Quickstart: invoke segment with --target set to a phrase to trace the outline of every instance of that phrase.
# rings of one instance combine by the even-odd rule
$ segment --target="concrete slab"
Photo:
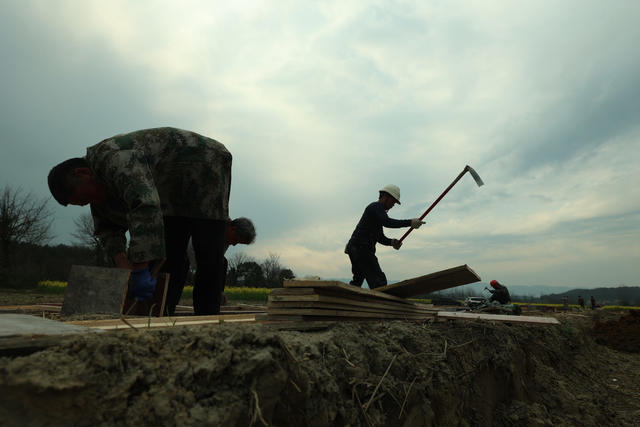
[[[52,320],[34,316],[21,314],[0,314],[0,339],[13,337],[24,336],[65,335],[82,333],[97,332],[97,331],[87,327],[68,324]]]
[[[130,274],[130,270],[117,268],[110,268],[90,266],[72,265],[62,309],[64,315],[95,313],[120,314],[125,297]]]

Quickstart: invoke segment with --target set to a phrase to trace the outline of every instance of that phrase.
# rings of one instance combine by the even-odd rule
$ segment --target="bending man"
[[[49,174],[48,181],[52,195],[62,205],[90,205],[97,236],[117,267],[132,269],[131,292],[139,300],[150,299],[155,287],[155,280],[150,276],[149,263],[167,258],[163,268],[170,276],[168,294],[175,294],[177,288],[182,289],[183,272],[188,240],[192,236],[195,255],[198,262],[194,286],[193,299],[195,313],[203,315],[219,313],[221,293],[224,284],[219,282],[224,265],[225,233],[228,217],[228,205],[231,181],[232,156],[222,143],[193,132],[172,128],[155,128],[114,136],[88,148],[86,157],[70,159],[54,167]],[[126,231],[130,234],[128,255],[126,251]]]

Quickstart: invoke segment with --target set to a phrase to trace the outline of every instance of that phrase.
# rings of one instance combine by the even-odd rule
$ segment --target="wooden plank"
[[[263,316],[261,320],[264,320],[270,322],[274,321],[279,322],[336,322],[355,321],[364,322],[397,321],[421,322],[428,318],[438,319],[434,316],[425,316],[413,319],[404,318],[400,319],[388,318],[360,317],[330,316],[300,315],[274,315],[268,314]]]
[[[6,312],[25,311],[36,311],[57,312],[61,312],[61,305],[37,304],[32,305],[14,305],[0,306],[0,313]]]
[[[128,285],[125,291],[125,298],[120,313],[126,315],[135,315],[161,317],[167,314],[164,312],[170,274],[166,273],[158,273],[156,285],[152,298],[148,301],[137,301],[128,293]]]
[[[396,296],[408,298],[413,296],[426,294],[437,291],[476,282],[481,280],[479,276],[470,268],[466,264],[460,266],[451,268],[393,284],[383,287],[376,288],[377,292]]]
[[[124,298],[124,289],[126,289],[129,278],[130,270],[126,269],[73,265],[70,272],[61,313],[65,315],[97,313],[120,314]]]
[[[283,302],[289,302],[312,303],[310,302],[341,304],[345,305],[384,309],[394,309],[406,311],[432,311],[428,308],[417,304],[402,304],[390,301],[380,300],[370,300],[366,298],[348,298],[329,296],[317,294],[311,295],[302,295],[298,296],[292,295],[269,295],[268,299],[269,303],[268,307],[274,303]]]
[[[463,312],[443,312],[441,311],[437,313],[438,318],[469,320],[481,320],[505,322],[515,323],[538,324],[561,324],[556,318],[550,317],[528,316],[505,315],[487,314]]]
[[[286,309],[309,308],[332,309],[339,310],[356,311],[380,313],[413,314],[421,313],[421,311],[410,309],[402,309],[391,307],[373,307],[365,305],[357,305],[311,301],[304,302],[298,301],[289,301],[285,302],[271,302],[267,308],[267,313],[271,312],[275,309]]]
[[[371,290],[358,287],[337,281],[324,281],[302,280],[284,280],[283,284],[285,288],[306,288],[321,289],[345,292],[351,294],[376,298],[405,303],[410,303],[405,299],[389,294],[380,292],[377,290]]]
[[[268,311],[268,315],[295,315],[326,317],[359,317],[372,318],[395,319],[422,319],[435,316],[434,315],[425,313],[410,313],[402,314],[373,312],[363,312],[342,310],[314,309],[308,308],[306,309],[271,309]]]
[[[106,330],[115,329],[124,330],[133,328],[138,329],[184,326],[211,324],[218,324],[228,322],[250,322],[255,321],[255,314],[246,313],[248,314],[222,315],[198,316],[162,317],[158,318],[153,317],[143,318],[125,318],[126,322],[122,318],[116,319],[74,321],[64,322],[68,324],[85,326],[90,328]]]
[[[365,304],[374,303],[395,306],[410,306],[422,309],[427,308],[425,304],[419,303],[402,298],[399,301],[395,300],[382,299],[375,296],[366,295],[355,293],[344,292],[341,290],[319,288],[315,289],[307,288],[279,288],[271,290],[269,297],[274,301],[282,300],[283,301],[290,301],[296,299],[309,301],[314,300],[319,296],[323,299],[330,298],[335,299],[348,300],[354,303],[363,303]]]
[[[313,295],[318,293],[319,289],[309,288],[275,288],[271,289],[269,295]]]

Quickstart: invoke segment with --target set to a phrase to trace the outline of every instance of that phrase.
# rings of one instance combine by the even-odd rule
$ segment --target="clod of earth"
[[[82,336],[58,346],[25,357],[0,359],[0,418],[8,425],[238,425],[315,426],[338,425],[365,426],[478,425],[634,425],[640,412],[640,358],[594,343],[591,318],[565,319],[559,328],[473,322],[467,323],[373,322],[331,323],[307,331],[283,330],[267,325],[229,324]]]
[[[628,314],[621,316],[619,320],[597,321],[594,327],[594,331],[598,342],[618,350],[627,352],[640,353],[640,310],[631,310]]]

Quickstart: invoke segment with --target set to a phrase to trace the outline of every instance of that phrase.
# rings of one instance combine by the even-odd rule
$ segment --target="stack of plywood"
[[[285,288],[275,289],[270,292],[267,308],[268,319],[273,320],[342,320],[373,319],[410,319],[417,320],[432,316],[436,313],[431,307],[421,304],[414,303],[403,298],[353,286],[337,281],[319,281],[289,280],[284,283]]]
[[[285,280],[283,289],[273,289],[269,296],[267,311],[268,319],[295,320],[384,319],[404,319],[417,320],[432,317],[437,313],[431,306],[412,302],[404,298],[478,281],[481,279],[467,266],[463,265],[374,290],[365,289],[336,281],[302,280]]]

